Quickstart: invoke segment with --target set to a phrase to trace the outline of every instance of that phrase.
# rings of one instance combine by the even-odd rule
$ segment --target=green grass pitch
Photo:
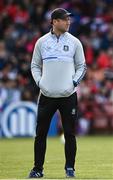
[[[78,147],[76,162],[76,179],[109,179],[113,179],[113,136],[87,136],[85,137],[77,137],[77,141]],[[30,138],[15,138],[13,139],[0,139],[0,179],[26,179],[30,170],[33,166],[33,153],[34,139]],[[64,166],[65,161],[64,158],[64,148],[62,143],[61,142],[59,137],[55,138],[48,138],[47,145],[46,157],[44,167],[44,175],[45,173],[44,179],[65,179]]]

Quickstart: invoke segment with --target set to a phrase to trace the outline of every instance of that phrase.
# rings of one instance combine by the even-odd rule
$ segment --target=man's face
[[[69,30],[70,22],[70,17],[66,17],[65,19],[57,19],[52,21],[54,21],[53,24],[55,28],[59,31],[63,33]]]

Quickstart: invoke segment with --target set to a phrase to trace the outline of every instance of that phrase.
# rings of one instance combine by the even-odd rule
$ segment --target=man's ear
[[[53,19],[52,22],[52,24],[56,24],[56,23],[58,20],[57,19]]]

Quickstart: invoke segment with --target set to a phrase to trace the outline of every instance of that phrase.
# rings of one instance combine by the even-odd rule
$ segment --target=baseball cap
[[[61,8],[57,8],[53,10],[51,14],[51,20],[56,19],[64,19],[72,14],[70,13],[65,9]]]

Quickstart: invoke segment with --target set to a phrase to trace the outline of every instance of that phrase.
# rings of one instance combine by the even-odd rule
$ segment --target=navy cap
[[[67,17],[71,15],[71,13],[70,13],[66,10],[62,8],[57,8],[53,10],[51,14],[51,20],[56,19],[65,19]]]

